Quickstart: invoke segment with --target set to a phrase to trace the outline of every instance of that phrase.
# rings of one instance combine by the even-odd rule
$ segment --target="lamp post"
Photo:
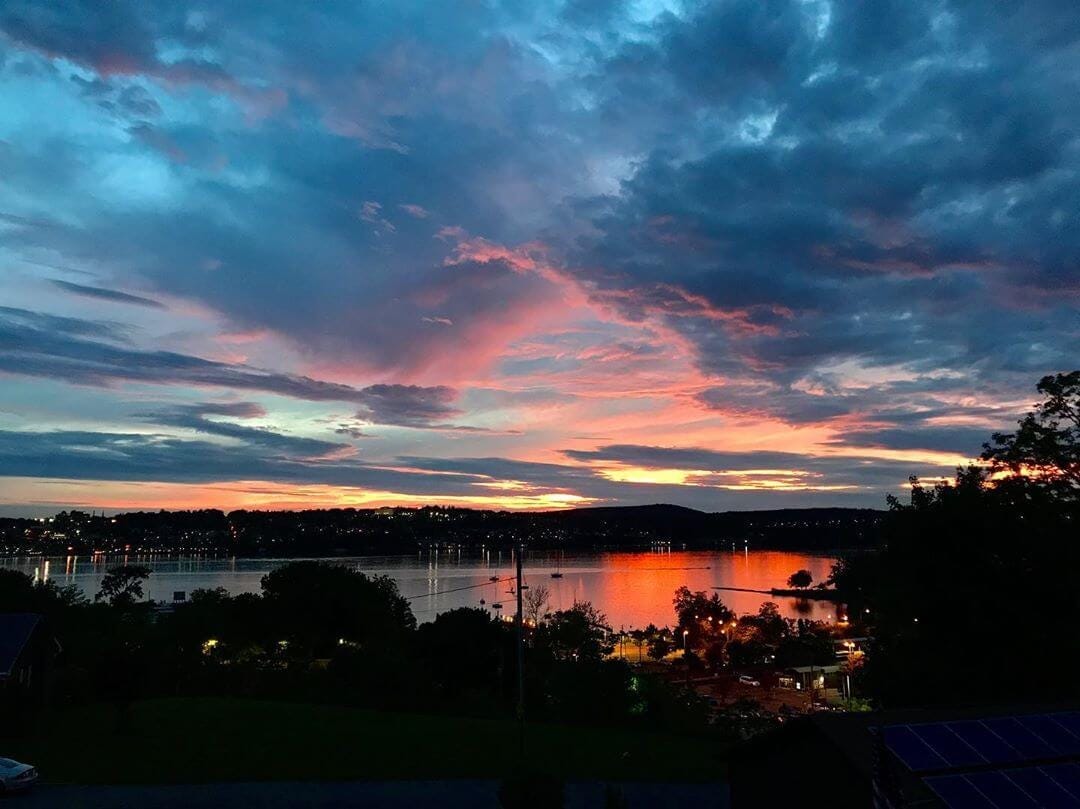
[[[516,612],[515,619],[518,692],[517,697],[517,716],[519,727],[519,751],[522,762],[524,761],[525,748],[524,703],[524,642],[522,580],[522,561],[523,543],[518,541],[516,551]]]
[[[688,639],[689,631],[684,629],[683,634],[684,660],[686,668],[686,686],[690,687],[690,664],[688,648]]]

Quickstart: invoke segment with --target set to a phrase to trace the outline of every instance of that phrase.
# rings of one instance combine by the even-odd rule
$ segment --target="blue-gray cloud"
[[[447,386],[428,387],[412,385],[377,384],[361,388],[323,381],[306,376],[274,372],[241,364],[231,364],[174,352],[141,350],[125,344],[124,335],[107,323],[46,315],[9,307],[0,307],[0,371],[21,375],[60,379],[74,383],[105,386],[118,381],[133,381],[167,385],[188,384],[238,390],[261,391],[305,400],[351,402],[361,406],[359,417],[375,423],[414,427],[455,427],[444,420],[461,413],[452,405],[457,393]],[[206,414],[237,415],[221,404],[197,413],[185,412],[185,418],[196,418]]]
[[[122,291],[78,284],[58,279],[52,279],[51,283],[57,287],[71,294],[108,301],[161,309],[165,307],[159,302],[149,298],[128,293]]]

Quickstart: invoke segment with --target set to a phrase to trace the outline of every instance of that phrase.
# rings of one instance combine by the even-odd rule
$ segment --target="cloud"
[[[261,391],[311,401],[344,401],[362,405],[358,416],[371,422],[412,427],[453,427],[442,422],[462,414],[453,404],[457,392],[446,386],[425,387],[412,385],[378,384],[357,388],[300,375],[277,373],[241,364],[230,364],[172,352],[146,351],[86,338],[90,335],[122,339],[109,325],[57,317],[10,308],[0,308],[0,372],[62,379],[80,384],[105,385],[123,380],[168,385],[190,385]],[[215,405],[188,412],[186,418],[216,415],[251,417],[250,405]]]
[[[212,415],[217,415],[245,419],[253,419],[267,416],[267,412],[263,406],[252,402],[205,402],[188,407],[188,411],[201,416]]]
[[[261,449],[275,456],[296,460],[311,460],[341,455],[352,449],[350,445],[297,436],[286,435],[272,430],[212,419],[209,416],[222,416],[246,419],[259,418],[266,415],[265,410],[257,404],[248,402],[231,403],[203,403],[194,405],[138,414],[142,418],[157,425],[179,428],[238,441],[247,447]]]
[[[29,401],[48,385],[51,408],[40,426],[81,424],[80,396],[105,404],[151,384],[161,431],[281,457],[305,457],[304,476],[359,434],[384,463],[426,458],[574,486],[597,499],[680,497],[698,504],[767,461],[818,482],[857,486],[856,499],[901,473],[880,458],[960,453],[978,431],[1008,424],[1030,403],[1033,379],[1072,367],[1080,353],[1080,196],[1077,97],[1079,23],[1068,4],[1040,1],[992,7],[960,0],[867,4],[766,0],[453,5],[304,3],[169,5],[11,0],[0,9],[0,86],[11,103],[0,138],[0,215],[8,308],[0,309],[0,370],[10,377],[0,407],[22,419]],[[752,432],[757,446],[802,457],[710,456],[693,486],[605,479],[603,469],[646,463],[613,456],[608,446],[676,442],[687,452],[743,446]],[[207,390],[348,405],[324,413],[325,447],[296,424],[253,413],[186,409]],[[88,267],[112,287],[43,281],[42,267]],[[592,453],[549,468],[519,465],[569,447]],[[109,435],[144,432],[115,416]]]
[[[290,457],[276,453],[267,453],[266,442],[248,431],[232,437],[241,439],[240,446],[160,435],[66,431],[38,432],[0,431],[0,474],[11,477],[34,477],[112,481],[203,482],[250,480],[323,484],[410,492],[421,496],[439,493],[469,493],[471,480],[448,476],[411,474],[357,463]]]
[[[163,304],[152,299],[120,291],[98,287],[82,285],[57,279],[50,279],[51,283],[61,289],[72,294],[114,302],[123,303],[159,309],[165,308]]]
[[[431,427],[462,414],[453,404],[457,393],[447,386],[428,387],[394,384],[378,384],[364,388],[359,394],[363,408],[357,413],[358,418],[378,423],[412,427]]]
[[[106,385],[119,381],[131,381],[161,384],[184,384],[244,390],[258,390],[312,401],[361,401],[364,394],[350,386],[321,381],[304,376],[273,372],[241,365],[234,365],[168,351],[147,351],[88,338],[92,336],[121,340],[121,336],[111,325],[70,318],[64,318],[5,307],[0,309],[0,372],[59,379],[80,384]]]
[[[421,206],[415,204],[403,203],[398,205],[398,207],[411,216],[418,219],[427,219],[431,213]]]
[[[645,481],[665,479],[660,475],[649,475],[649,471],[671,470],[695,474],[688,478],[691,485],[776,488],[778,483],[782,486],[824,490],[845,488],[862,489],[876,494],[902,485],[910,475],[949,476],[955,471],[955,465],[830,454],[813,454],[763,450],[729,452],[706,449],[615,444],[602,446],[592,450],[563,450],[564,456],[615,473],[615,479],[633,481],[635,476],[619,475],[622,469],[642,471],[636,477]],[[977,455],[977,447],[969,453]]]

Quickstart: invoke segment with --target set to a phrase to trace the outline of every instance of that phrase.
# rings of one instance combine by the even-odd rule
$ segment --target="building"
[[[46,632],[44,619],[41,615],[28,613],[0,613],[0,711],[5,715],[24,714],[46,703],[52,662],[58,649],[58,643]]]
[[[809,692],[813,691],[822,692],[829,689],[834,690],[840,688],[841,668],[838,664],[828,666],[803,666],[786,668],[779,676],[778,684],[782,687]]]

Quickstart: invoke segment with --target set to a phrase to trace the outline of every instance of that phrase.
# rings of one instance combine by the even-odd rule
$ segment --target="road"
[[[273,782],[164,786],[75,786],[42,784],[30,793],[0,799],[0,809],[196,809],[226,806],[258,806],[262,809],[344,809],[349,806],[370,809],[410,809],[429,806],[444,809],[500,809],[496,781],[457,781],[377,782]],[[697,809],[728,809],[727,788],[716,784],[655,784],[633,783],[619,785],[630,809],[664,806],[693,806]],[[566,809],[601,809],[604,805],[604,785],[600,783],[578,783],[566,785]]]

